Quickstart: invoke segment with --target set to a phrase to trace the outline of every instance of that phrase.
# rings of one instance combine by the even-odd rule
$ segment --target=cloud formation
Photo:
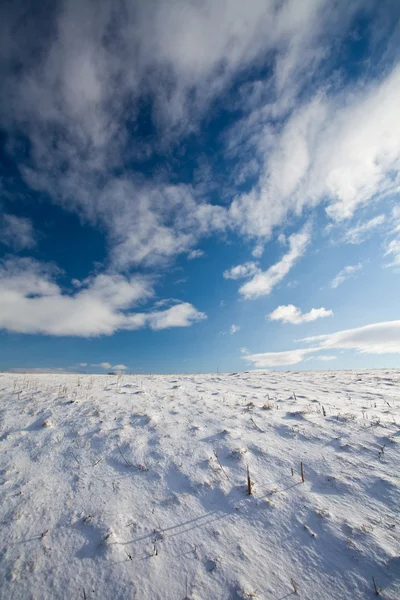
[[[301,349],[279,352],[271,352],[255,354],[249,354],[245,356],[242,356],[243,359],[252,362],[255,368],[266,368],[297,364],[303,361],[308,354],[315,352],[315,348],[309,348],[307,349]]]
[[[302,341],[309,343],[313,343],[317,342],[320,349],[329,349],[333,348],[344,349],[351,349],[356,350],[361,353],[374,354],[381,354],[400,353],[400,320],[395,321],[376,323],[353,329],[345,330],[330,334],[304,338]]]
[[[331,289],[335,289],[347,280],[351,278],[352,276],[363,268],[363,264],[359,263],[355,265],[348,265],[341,270],[332,280],[330,283]]]
[[[331,58],[355,33],[354,17],[375,13],[374,1],[285,0],[255,0],[248,5],[240,0],[187,2],[183,0],[102,2],[58,0],[28,12],[22,3],[7,2],[0,7],[0,124],[8,141],[6,151],[33,197],[35,192],[105,233],[108,252],[103,272],[88,278],[72,293],[57,284],[57,268],[30,260],[4,263],[0,268],[0,327],[10,331],[56,335],[108,335],[121,329],[185,327],[206,317],[191,304],[181,301],[166,309],[131,310],[154,297],[155,277],[131,274],[135,269],[158,274],[183,253],[190,260],[200,257],[199,241],[208,236],[240,236],[251,246],[254,259],[260,261],[267,241],[276,234],[283,254],[278,262],[263,271],[257,262],[247,262],[224,271],[224,279],[249,279],[238,290],[243,299],[253,299],[269,295],[305,253],[312,239],[308,227],[286,238],[286,228],[300,228],[309,211],[324,207],[326,220],[336,223],[342,232],[358,210],[397,193],[400,188],[400,122],[397,115],[400,92],[400,67],[389,51],[377,70],[356,81],[353,72],[348,80]],[[36,239],[30,220],[6,213],[0,225],[2,242],[17,252],[35,247]],[[219,105],[229,114],[242,115],[218,132],[218,159],[195,152],[191,162],[189,139],[204,143],[205,127],[217,113]],[[382,214],[340,234],[342,241],[358,244],[388,219]],[[390,233],[383,246],[389,266],[400,266],[399,231]],[[335,289],[361,268],[361,264],[346,266],[330,283]],[[286,307],[286,322],[303,322],[316,319],[316,312],[301,314]],[[370,53],[388,33],[371,27]],[[389,32],[386,45],[394,44],[396,34]],[[385,3],[389,15],[396,9]]]
[[[89,366],[100,368],[104,370],[111,370],[114,372],[121,372],[128,369],[127,365],[119,364],[113,366],[108,362],[101,362],[103,363],[92,364]],[[80,366],[87,366],[87,364],[83,364]]]
[[[362,223],[359,223],[346,231],[343,237],[343,241],[346,243],[355,244],[359,244],[366,240],[369,235],[376,229],[382,225],[385,221],[385,215],[382,214],[367,221]]]
[[[156,310],[148,312],[131,312],[132,307],[149,300],[154,294],[151,278],[137,275],[128,277],[113,273],[101,274],[87,279],[75,293],[65,293],[54,280],[57,271],[50,265],[44,265],[31,259],[9,259],[0,264],[0,329],[22,333],[40,333],[59,336],[65,335],[87,337],[111,334],[122,329],[133,330],[148,327],[157,330],[172,327],[186,327],[207,317],[188,303],[177,304],[165,310]]]
[[[338,91],[322,89],[311,98],[293,108],[283,125],[271,126],[271,106],[269,102],[260,106],[233,128],[229,141],[230,151],[244,157],[257,155],[258,184],[249,191],[237,197],[230,206],[230,213],[237,222],[242,233],[253,236],[270,236],[274,228],[282,224],[288,215],[301,215],[306,210],[324,202],[327,218],[339,223],[351,218],[357,209],[398,192],[400,181],[400,124],[397,115],[397,105],[400,94],[400,66],[396,65],[390,71],[386,71],[381,79],[360,83],[351,92],[344,87]]]
[[[387,354],[400,354],[400,321],[391,321],[372,324],[353,329],[345,330],[330,334],[308,337],[300,341],[313,344],[313,347],[280,352],[270,352],[246,355],[241,358],[252,362],[256,368],[266,368],[297,364],[303,361],[307,355],[316,354],[314,358],[322,360],[331,360],[330,355],[317,356],[319,352],[334,349],[355,350],[361,353],[382,355]]]
[[[397,205],[392,211],[391,220],[391,229],[387,238],[384,243],[385,255],[387,257],[389,257],[389,261],[384,267],[400,267],[400,209]]]
[[[268,315],[269,320],[274,321],[281,321],[284,323],[298,324],[315,321],[317,319],[333,316],[333,311],[322,307],[317,309],[315,307],[305,314],[298,308],[293,305],[283,305],[278,307]]]
[[[29,219],[10,214],[0,214],[0,242],[12,248],[13,250],[18,251],[35,247],[36,243],[32,224]]]
[[[301,232],[291,235],[288,240],[289,246],[289,251],[276,264],[272,266],[266,271],[257,273],[252,279],[239,288],[239,293],[246,299],[255,299],[261,296],[269,295],[272,291],[282,280],[286,276],[296,263],[304,254],[310,242],[311,237],[310,228],[307,224]]]
[[[378,193],[382,196],[396,188],[400,153],[397,107],[400,77],[397,67],[380,78],[351,91],[324,84],[315,88],[318,70],[339,40],[345,38],[358,11],[373,9],[362,0],[332,2],[321,0],[276,2],[272,0],[256,0],[248,7],[238,0],[229,0],[221,5],[211,0],[188,4],[182,0],[104,3],[99,7],[91,1],[64,0],[25,14],[23,5],[5,4],[0,15],[2,48],[0,67],[4,93],[0,98],[2,124],[10,138],[10,153],[17,149],[20,132],[30,141],[29,161],[19,155],[19,167],[26,183],[90,224],[104,228],[110,245],[110,259],[117,270],[141,264],[156,266],[192,250],[200,237],[232,229],[262,241],[255,246],[254,257],[260,258],[264,240],[291,215],[300,216],[306,208],[328,200],[327,214],[334,219],[346,218]],[[234,201],[223,205],[215,205],[200,186],[169,181],[169,166],[150,180],[127,166],[146,162],[164,151],[174,150],[182,139],[201,130],[202,120],[216,98],[223,98],[232,84],[247,68],[267,63],[269,77],[246,83],[238,91],[236,103],[245,116],[226,136],[225,157],[236,157],[238,177],[252,174],[258,181],[246,195],[228,190]],[[142,107],[149,112],[150,134],[140,134]],[[314,92],[301,100],[304,89]]]
[[[231,279],[236,280],[244,278],[251,277],[260,272],[261,270],[258,265],[254,262],[246,262],[246,263],[238,265],[229,269],[225,270],[223,273],[223,277],[226,279]]]
[[[204,252],[203,250],[199,249],[195,249],[191,251],[190,251],[188,255],[188,260],[192,260],[198,258],[203,257],[205,253]]]

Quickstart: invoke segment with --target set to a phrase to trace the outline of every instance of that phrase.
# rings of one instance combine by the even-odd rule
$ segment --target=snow
[[[271,599],[366,599],[376,597],[372,576],[384,600],[400,599],[399,482],[400,371],[285,373],[255,371],[241,374],[119,376],[0,374],[0,597],[6,599],[158,599],[162,600]],[[252,496],[247,493],[247,466],[251,477]],[[303,462],[305,482],[299,472]]]

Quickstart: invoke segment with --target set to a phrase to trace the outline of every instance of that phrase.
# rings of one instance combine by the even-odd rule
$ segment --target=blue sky
[[[400,367],[400,113],[400,6],[396,1],[257,0],[247,3],[235,1],[67,1],[42,3],[33,9],[31,3],[2,3],[0,14],[0,369],[99,372],[172,372],[233,371],[253,369],[311,369]]]

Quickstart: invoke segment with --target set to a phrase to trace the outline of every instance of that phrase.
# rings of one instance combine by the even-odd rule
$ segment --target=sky
[[[74,372],[190,373],[266,369],[290,370],[400,368],[400,5],[397,0],[197,0],[77,0],[3,1],[0,12],[0,370]]]

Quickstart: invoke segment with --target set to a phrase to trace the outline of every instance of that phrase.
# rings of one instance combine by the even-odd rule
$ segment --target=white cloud
[[[277,240],[278,241],[280,245],[285,246],[287,242],[286,237],[282,232],[278,237]]]
[[[127,329],[131,330],[148,326],[153,329],[163,329],[169,327],[189,327],[193,322],[206,318],[205,314],[198,311],[189,303],[181,303],[162,311],[152,311],[144,313],[129,313],[133,306],[150,299],[153,295],[152,281],[147,277],[140,276],[126,277],[113,273],[100,274],[86,280],[75,294],[65,294],[53,279],[56,272],[54,267],[44,265],[31,259],[9,259],[0,264],[0,329],[23,333],[41,333],[51,335],[65,335],[87,337],[111,334],[118,330]]]
[[[194,322],[203,320],[207,318],[205,314],[199,311],[189,303],[186,302],[175,305],[170,308],[163,311],[156,311],[148,313],[134,315],[133,317],[127,317],[127,319],[132,319],[132,329],[136,328],[135,323],[137,322],[141,325],[141,320],[154,330],[160,330],[175,327],[187,327],[193,324]]]
[[[354,274],[362,269],[363,265],[361,263],[354,265],[349,265],[343,268],[332,280],[330,284],[331,288],[335,289],[348,279],[352,277]]]
[[[114,266],[122,269],[134,264],[158,264],[190,249],[201,234],[227,225],[226,210],[195,199],[191,187],[140,182],[133,177],[114,176],[114,166],[124,164],[124,157],[147,158],[180,132],[193,126],[193,118],[199,118],[211,101],[231,80],[235,73],[264,50],[264,46],[280,43],[281,37],[270,41],[262,32],[261,24],[267,27],[278,18],[273,1],[257,1],[250,10],[231,0],[227,9],[208,0],[198,5],[185,5],[182,11],[182,2],[126,4],[121,12],[108,5],[99,10],[86,0],[78,4],[68,0],[49,16],[46,28],[38,34],[40,19],[26,19],[16,7],[3,16],[1,28],[2,48],[2,80],[9,93],[0,98],[3,123],[13,136],[19,125],[30,140],[30,165],[21,165],[21,171],[31,187],[48,193],[53,200],[93,224],[100,224],[107,230]],[[126,143],[132,132],[125,115],[137,115],[144,95],[150,97],[153,105],[152,121],[159,135],[153,145],[136,138],[134,146],[127,154]],[[289,36],[284,13],[279,15],[280,28]],[[288,28],[307,30],[304,23],[294,20]],[[112,31],[118,45],[105,43]],[[17,76],[14,66],[17,62],[20,67]]]
[[[231,279],[236,280],[253,276],[261,271],[256,262],[247,262],[246,263],[238,265],[229,269],[228,269],[223,272],[223,277],[226,279]]]
[[[216,97],[230,89],[232,81],[255,61],[268,56],[271,78],[266,84],[273,95],[261,112],[287,117],[302,89],[308,85],[332,44],[345,36],[353,15],[363,1],[331,3],[327,0],[289,1],[277,4],[275,0],[254,0],[248,7],[241,0],[188,2],[183,1],[124,3],[123,10],[116,9],[112,3],[105,3],[100,10],[94,2],[66,0],[46,15],[46,28],[40,11],[26,19],[22,7],[12,6],[0,21],[2,45],[1,78],[5,92],[0,98],[2,123],[10,137],[10,148],[18,148],[18,133],[21,129],[29,142],[29,163],[19,154],[20,169],[26,182],[34,189],[46,192],[54,202],[78,214],[81,219],[103,229],[107,233],[113,267],[122,270],[138,264],[157,266],[191,250],[201,236],[224,230],[231,226],[256,237],[264,237],[287,213],[278,183],[291,195],[292,182],[300,179],[305,161],[301,152],[311,116],[299,133],[289,124],[286,136],[272,130],[271,136],[278,136],[277,149],[269,162],[268,140],[259,146],[265,176],[260,177],[259,188],[240,209],[240,200],[231,208],[213,205],[189,185],[167,185],[168,174],[159,173],[149,183],[135,175],[115,175],[133,162],[140,162],[170,148],[188,132],[197,133],[204,115]],[[151,119],[155,134],[150,141],[135,134],[135,121],[145,98],[152,107]],[[296,194],[290,209],[299,214],[302,194]],[[262,125],[259,138],[268,138],[266,128]],[[259,211],[257,204],[262,197],[267,203]],[[261,257],[261,245],[256,245],[255,258]],[[253,173],[260,161],[252,156]],[[266,182],[277,167],[269,189]],[[251,103],[243,97],[246,112]],[[295,142],[292,155],[290,149],[291,141]],[[279,154],[285,164],[280,168]],[[301,115],[293,120],[301,124]]]
[[[33,248],[36,244],[32,223],[29,219],[9,214],[0,215],[0,242],[12,248],[17,251],[29,248]]]
[[[248,354],[250,353],[248,349],[245,347],[241,347],[240,350],[241,353],[244,354]]]
[[[276,321],[281,321],[285,323],[299,324],[313,321],[317,319],[333,316],[333,311],[322,307],[317,309],[315,307],[306,313],[302,313],[301,310],[293,305],[281,305],[268,315],[269,320]]]
[[[113,366],[109,363],[107,362],[104,362],[96,364],[91,364],[92,367],[96,367],[101,368],[105,370],[111,369],[112,367]]]
[[[380,79],[356,86],[335,86],[325,82],[319,92],[309,86],[320,64],[346,35],[354,14],[365,2],[317,0],[277,2],[273,0],[255,0],[248,5],[239,0],[184,3],[180,1],[125,3],[123,12],[115,9],[112,4],[66,1],[47,17],[45,30],[39,30],[41,14],[26,17],[18,6],[9,7],[7,18],[0,19],[2,47],[0,115],[12,148],[18,148],[20,130],[29,142],[29,163],[23,163],[23,153],[16,153],[24,179],[33,189],[46,192],[53,202],[78,215],[82,221],[102,228],[108,236],[110,273],[87,280],[74,295],[64,293],[51,276],[31,269],[27,275],[13,276],[13,290],[1,292],[1,326],[16,331],[48,333],[54,335],[97,335],[142,326],[161,328],[165,322],[190,323],[205,316],[187,303],[160,312],[125,314],[131,306],[152,295],[150,282],[116,275],[138,265],[155,268],[186,252],[192,259],[200,237],[233,229],[251,238],[254,258],[261,258],[263,245],[276,226],[301,216],[305,210],[326,202],[328,216],[338,222],[353,215],[357,208],[399,190],[400,124],[398,117],[400,66],[384,72]],[[149,182],[131,170],[123,175],[125,167],[151,159],[154,153],[176,148],[184,133],[197,133],[204,115],[214,99],[228,90],[235,77],[260,58],[268,56],[270,79],[249,84],[237,94],[246,117],[231,131],[225,151],[232,157],[236,153],[240,177],[250,174],[257,182],[247,194],[237,193],[231,205],[213,205],[195,185],[168,184],[168,173],[160,172]],[[268,294],[284,278],[304,251],[308,241],[291,235],[288,254],[263,273],[255,263],[237,266],[232,278],[253,277],[239,291],[246,299]],[[155,143],[131,135],[144,97],[149,100]],[[10,217],[19,233],[11,237],[16,249],[32,247],[34,238],[30,222]],[[400,261],[399,243],[390,239],[385,251],[395,265]],[[365,225],[356,226],[351,239],[357,240],[366,235]],[[6,287],[10,273],[1,280]]]
[[[317,360],[324,361],[328,361],[335,360],[337,357],[333,355],[322,355],[315,357]]]
[[[310,348],[306,349],[302,349],[280,352],[271,352],[255,354],[250,354],[243,357],[242,358],[253,363],[255,367],[260,368],[278,367],[280,366],[297,364],[303,361],[306,355],[315,352],[315,348]]]
[[[391,227],[389,234],[384,242],[385,256],[389,257],[390,262],[384,265],[386,267],[400,267],[400,209],[397,205],[393,209],[390,221]]]
[[[305,338],[302,341],[309,343],[319,343],[319,349],[337,348],[342,349],[354,349],[361,353],[374,354],[381,354],[400,353],[400,320],[398,321],[384,322],[372,324],[353,329],[345,330],[330,334]]]
[[[264,251],[264,247],[263,244],[257,244],[254,248],[251,255],[258,259],[262,257]]]
[[[385,256],[390,256],[390,262],[384,266],[389,267],[400,267],[400,238],[396,239],[393,239],[386,244],[386,249]]]
[[[301,256],[303,256],[310,242],[310,227],[306,225],[301,232],[291,235],[288,240],[289,244],[289,251],[276,264],[272,266],[266,271],[256,274],[251,280],[240,287],[239,293],[247,299],[254,299],[264,295],[269,295],[275,286],[279,284],[282,279],[286,276]]]
[[[191,251],[190,251],[188,255],[188,260],[191,260],[202,257],[205,255],[204,251],[200,249],[196,249]]]
[[[303,361],[307,355],[333,349],[350,350],[355,350],[361,353],[372,354],[400,354],[400,321],[391,321],[372,324],[357,328],[324,335],[308,337],[300,341],[317,345],[310,348],[303,348],[280,352],[268,352],[243,356],[242,358],[251,362],[258,368],[274,367],[297,364]],[[319,360],[328,360],[324,354]],[[312,359],[319,358],[313,355]]]
[[[121,372],[128,369],[127,365],[119,364],[113,366],[108,362],[102,362],[100,363],[94,363],[90,365],[90,366],[103,369],[104,370],[110,370],[114,372]],[[85,366],[87,365],[83,365],[81,366]]]
[[[83,363],[79,363],[79,366],[82,367],[87,367],[88,365],[88,363],[84,362]]]
[[[269,237],[274,227],[281,225],[289,215],[300,215],[306,210],[324,202],[328,217],[337,222],[350,218],[358,208],[397,193],[400,188],[400,123],[397,106],[400,95],[400,66],[398,65],[380,79],[350,88],[345,87],[334,93],[325,89],[315,94],[305,104],[299,105],[290,112],[283,125],[273,126],[270,121],[271,101],[255,110],[233,129],[231,138],[235,139],[237,158],[256,155],[259,165],[259,182],[248,192],[237,197],[230,206],[230,214],[242,234]]]
[[[359,223],[346,231],[343,236],[343,241],[347,243],[354,244],[359,244],[363,242],[373,231],[385,222],[385,215],[380,215],[363,223]]]
[[[234,324],[232,324],[232,326],[230,328],[230,334],[232,335],[239,331],[240,330],[240,326],[238,326]]]

